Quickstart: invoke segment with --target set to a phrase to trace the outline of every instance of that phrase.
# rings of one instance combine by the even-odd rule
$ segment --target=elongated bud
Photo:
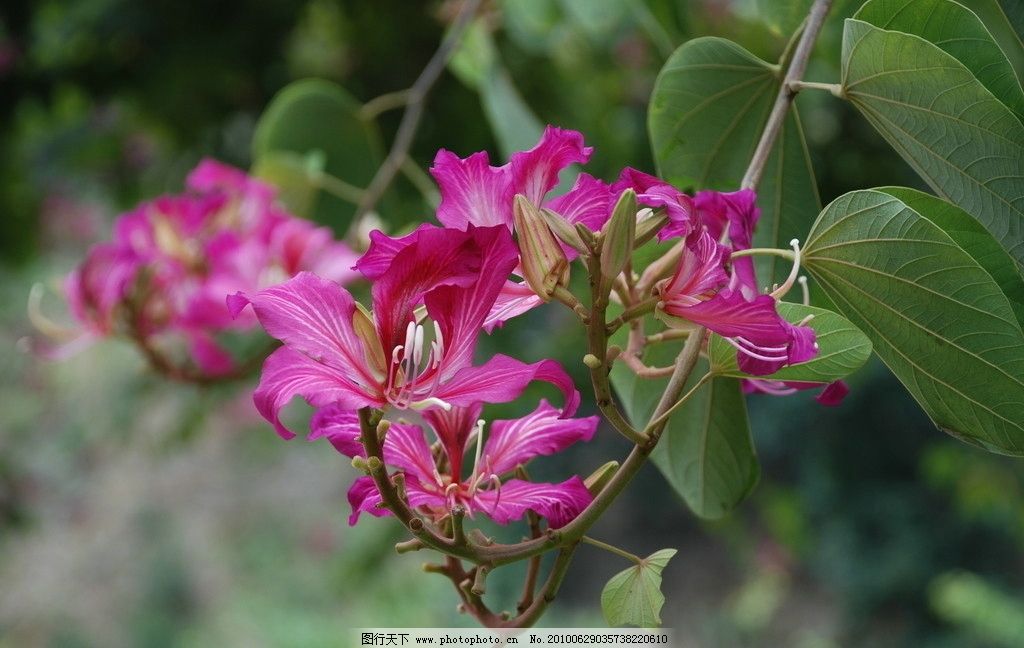
[[[635,235],[634,248],[638,248],[653,238],[669,221],[669,219],[664,209],[659,208],[643,218],[639,219],[637,226]]]
[[[635,192],[631,189],[627,189],[621,195],[615,207],[609,220],[605,225],[602,231],[604,235],[602,244],[600,264],[602,276],[609,282],[615,279],[626,266],[632,254],[636,231],[636,215],[637,205]]]
[[[543,207],[540,211],[547,225],[557,238],[574,249],[583,254],[589,254],[590,252],[574,225],[570,223],[562,216],[551,210]]]
[[[583,223],[575,223],[574,227],[585,247],[592,248],[592,249],[596,248],[597,240],[598,236]]]
[[[395,548],[396,552],[400,554],[408,553],[421,550],[425,547],[420,540],[416,539],[409,539],[411,540],[396,543]]]
[[[620,466],[619,462],[614,460],[606,463],[597,469],[583,481],[586,487],[593,497],[600,493],[615,474]]]
[[[519,194],[515,196],[514,213],[515,228],[517,233],[522,266],[525,278],[530,287],[545,301],[549,300],[556,286],[568,283],[568,261],[562,248],[548,226],[539,209],[524,196]]]

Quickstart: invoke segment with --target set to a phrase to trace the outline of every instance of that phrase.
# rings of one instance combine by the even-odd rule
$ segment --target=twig
[[[581,539],[581,541],[624,558],[640,565],[643,561],[640,557],[614,546],[584,535]]]
[[[786,73],[757,147],[740,187],[756,189],[774,145],[796,93],[795,89],[790,86],[791,82],[799,81],[804,73],[815,42],[831,6],[833,0],[815,0],[808,15],[806,25],[794,52],[792,61]]]
[[[406,107],[390,152],[374,176],[356,210],[356,219],[375,207],[400,169],[408,154],[422,115],[426,97],[445,67],[482,0],[467,0],[453,24],[449,32],[410,89],[406,98]]]

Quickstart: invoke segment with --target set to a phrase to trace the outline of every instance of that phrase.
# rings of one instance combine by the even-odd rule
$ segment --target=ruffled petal
[[[319,365],[318,373],[336,376],[337,382],[365,392],[379,391],[380,378],[376,377],[368,364],[363,343],[353,329],[352,320],[355,304],[350,294],[334,282],[323,279],[308,272],[303,272],[286,282],[258,292],[251,296],[232,296],[228,298],[229,310],[237,312],[250,302],[260,322],[270,335],[280,340],[292,351],[307,356],[311,363]]]
[[[467,406],[476,402],[499,403],[510,402],[519,396],[530,382],[537,380],[548,382],[560,389],[566,399],[562,410],[562,416],[567,417],[575,413],[580,401],[580,394],[575,388],[571,378],[558,363],[552,360],[544,360],[531,364],[526,364],[505,355],[497,354],[481,367],[465,367],[451,379],[441,384],[434,395],[438,398],[455,406]]]
[[[356,524],[361,513],[365,512],[377,517],[392,515],[389,510],[380,506],[383,500],[381,495],[374,482],[372,477],[362,476],[355,480],[349,490],[347,497],[352,509],[348,522],[351,527]]]
[[[496,522],[500,524],[507,524],[511,521],[521,519],[528,509],[547,519],[551,528],[559,528],[567,524],[580,514],[593,499],[580,477],[575,476],[559,484],[545,483],[535,483],[514,479],[508,481],[496,489],[480,491],[474,497],[475,503]]]
[[[398,253],[417,241],[423,231],[440,229],[435,224],[423,223],[411,233],[402,237],[392,238],[379,230],[370,231],[370,243],[366,252],[356,262],[355,267],[365,278],[372,281],[378,279],[385,274]]]
[[[334,403],[318,409],[310,421],[310,432],[306,440],[313,441],[322,438],[326,438],[338,452],[348,457],[365,456],[365,452],[359,440],[361,435],[361,429],[357,411]]]
[[[510,170],[514,189],[513,194],[522,193],[535,205],[541,205],[545,195],[558,184],[559,173],[567,167],[575,163],[587,163],[593,151],[593,147],[585,147],[583,135],[579,132],[560,128],[548,125],[536,147],[527,151],[514,153],[511,157],[508,166]]]
[[[430,172],[438,183],[441,199],[437,212],[437,219],[448,228],[465,229],[468,225],[489,226],[502,225],[512,228],[512,202],[514,195],[512,187],[510,170],[506,167],[491,167],[487,152],[477,152],[464,159],[460,159],[452,152],[442,149],[436,155]]]
[[[588,441],[594,436],[600,417],[594,416],[583,418],[560,418],[560,412],[543,399],[535,411],[519,419],[493,421],[490,434],[482,452],[484,470],[488,473],[501,474],[514,469],[519,464],[524,464],[536,456],[550,455],[560,451],[579,441]]]
[[[319,408],[336,402],[349,409],[356,409],[367,406],[382,406],[385,402],[360,390],[343,372],[318,362],[286,346],[275,350],[264,363],[259,383],[253,395],[254,404],[261,415],[273,424],[279,435],[286,439],[294,438],[294,434],[283,425],[279,417],[280,411],[296,396],[302,396],[311,406]]]

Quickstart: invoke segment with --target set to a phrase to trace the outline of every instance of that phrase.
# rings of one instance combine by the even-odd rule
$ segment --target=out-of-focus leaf
[[[779,302],[778,307],[779,314],[789,322],[797,323],[809,315],[814,316],[807,325],[815,331],[819,350],[817,355],[810,361],[786,367],[769,376],[758,377],[771,380],[802,382],[830,383],[843,378],[860,368],[871,355],[872,348],[871,341],[850,321],[838,314],[825,309],[784,302]],[[709,353],[713,372],[717,375],[732,377],[748,377],[738,368],[735,348],[717,335],[713,335],[709,344]]]
[[[849,19],[844,25],[842,93],[939,195],[961,207],[981,222],[1018,263],[1024,263],[1024,127],[1014,114],[988,91],[960,61],[920,37],[882,29],[865,22]]]
[[[654,155],[660,175],[679,188],[737,190],[759,139],[780,85],[778,67],[762,61],[735,43],[717,38],[698,38],[683,45],[672,55],[659,74],[650,102],[648,124]],[[820,210],[820,202],[797,111],[795,107],[786,120],[765,168],[757,193],[761,216],[753,241],[755,247],[785,247],[789,240],[803,237]],[[759,257],[755,262],[760,280],[768,284],[782,280],[789,268],[774,257]]]
[[[1015,262],[984,227],[960,208],[939,198],[914,189],[899,187],[884,187],[877,190],[896,197],[909,207],[937,225],[990,274],[1010,302],[1019,323],[1024,327],[1024,281]]]
[[[976,14],[963,6],[949,0],[868,0],[853,17],[883,29],[919,36],[960,61],[987,90],[1019,116],[1024,116],[1024,92],[1007,57]]]
[[[771,31],[780,36],[786,37],[793,33],[801,24],[807,15],[814,0],[757,0],[756,5],[758,14]]]
[[[293,83],[281,90],[273,99],[258,121],[253,139],[253,159],[258,168],[262,158],[272,153],[288,152],[302,156],[318,152],[324,159],[323,171],[357,187],[367,187],[382,159],[380,139],[376,129],[359,118],[360,104],[338,85],[324,80],[308,79]],[[350,223],[355,206],[335,196],[320,192],[315,197],[312,213],[314,219],[332,226],[336,232],[343,233]]]
[[[661,591],[662,573],[670,559],[678,552],[674,549],[662,549],[643,559],[640,563],[613,576],[604,587],[601,596],[602,611],[608,624],[612,626],[632,625],[642,628],[660,627],[661,623],[660,612],[666,599]]]
[[[297,153],[286,151],[272,151],[259,157],[255,162],[251,171],[257,177],[269,182],[277,188],[279,197],[293,215],[311,219],[317,196],[319,190],[313,175],[320,173],[324,163],[324,157],[321,151],[313,151],[304,156]]]
[[[806,267],[844,315],[865,332],[879,355],[939,428],[960,439],[998,453],[1024,455],[1024,335],[1008,300],[990,274],[937,225],[890,194],[870,190],[847,193],[828,206],[813,227],[804,252]]]

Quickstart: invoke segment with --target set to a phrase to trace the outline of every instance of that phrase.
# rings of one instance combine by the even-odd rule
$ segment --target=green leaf
[[[877,354],[897,376],[939,428],[960,439],[995,452],[1024,456],[1024,335],[1008,300],[990,274],[937,225],[890,194],[870,190],[848,193],[830,204],[815,223],[804,251],[804,264],[842,313],[869,336]]]
[[[770,380],[822,383],[831,383],[848,375],[861,367],[871,355],[872,348],[871,341],[854,325],[844,317],[825,309],[784,302],[779,302],[778,307],[779,314],[789,322],[797,323],[809,315],[815,316],[808,324],[815,332],[819,350],[815,358],[807,362],[785,367],[770,376],[757,377]],[[732,377],[749,377],[738,368],[736,357],[736,349],[718,335],[713,335],[709,344],[709,353],[713,372],[717,375]]]
[[[449,63],[449,67],[463,83],[478,92],[485,115],[502,153],[507,158],[514,152],[533,148],[543,132],[543,125],[526,103],[516,88],[511,78],[501,63],[500,56],[484,19],[477,19],[467,30],[466,34]]]
[[[972,10],[979,16],[996,40],[1014,68],[1018,79],[1024,80],[1024,35],[1024,3],[1019,0],[961,0],[961,4]]]
[[[311,218],[319,189],[313,176],[321,171],[324,161],[323,155],[318,151],[311,152],[305,156],[287,151],[270,151],[256,160],[251,171],[256,176],[274,185],[278,190],[278,196],[287,207],[292,214],[305,218]]]
[[[1008,59],[989,31],[976,14],[963,6],[949,0],[869,0],[853,17],[858,20],[864,21],[882,29],[916,35],[931,43],[955,58],[965,66],[984,87],[1019,116],[1024,115],[1024,92]]]
[[[738,505],[751,491],[759,478],[760,470],[751,436],[744,397],[738,379],[717,377],[710,380],[673,413],[659,443],[650,458],[693,512],[700,517],[714,519],[722,517]],[[667,379],[640,379],[620,361],[613,365],[611,380],[631,421],[641,427],[648,422],[667,384]],[[647,349],[644,361],[650,366],[667,366],[673,363],[679,350],[678,344],[660,344]],[[689,390],[708,370],[707,362],[700,359],[684,391]]]
[[[884,187],[876,189],[897,198],[913,210],[927,218],[938,226],[991,275],[1010,302],[1019,323],[1024,327],[1024,281],[1015,262],[989,233],[981,225],[962,209],[937,197],[914,189],[899,187]]]
[[[257,122],[252,144],[254,164],[258,169],[266,156],[283,152],[305,157],[311,154],[323,156],[323,171],[357,187],[367,187],[382,159],[380,139],[375,127],[359,119],[360,104],[338,85],[324,80],[308,79],[292,83],[277,93]],[[313,200],[312,215],[315,220],[331,225],[337,233],[347,230],[356,206],[335,196],[319,191]],[[276,165],[275,173],[282,173],[279,159],[262,165]]]
[[[1018,263],[1024,263],[1024,127],[1014,114],[988,91],[961,62],[918,36],[880,29],[866,22],[851,19],[845,22],[843,50],[843,93],[938,194],[964,209],[985,226]]]
[[[605,586],[601,595],[602,610],[606,620],[610,626],[632,625],[642,628],[652,628],[661,626],[660,612],[666,599],[661,591],[662,573],[671,558],[678,552],[674,549],[662,549],[643,559],[640,563],[621,572],[612,577]]]
[[[671,56],[659,74],[650,102],[648,124],[655,159],[659,174],[677,187],[729,191],[738,190],[780,86],[779,69],[759,59],[735,43],[720,38],[698,38],[683,45]],[[803,236],[820,210],[820,201],[800,123],[798,111],[794,108],[786,119],[765,168],[757,193],[761,216],[753,241],[754,247],[785,247],[791,239]],[[759,278],[768,284],[782,281],[788,270],[788,265],[773,257],[761,257],[755,260]]]
[[[774,34],[779,36],[787,37],[799,27],[807,15],[814,0],[756,0],[757,14]]]

